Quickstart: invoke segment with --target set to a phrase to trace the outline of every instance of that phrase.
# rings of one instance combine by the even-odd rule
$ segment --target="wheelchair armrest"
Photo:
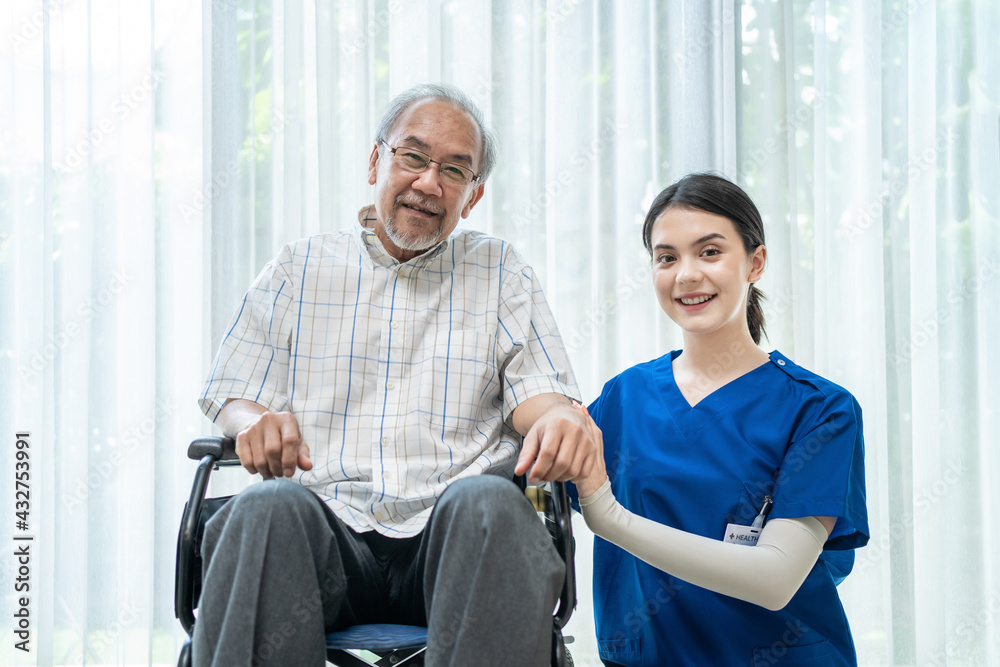
[[[185,506],[178,538],[177,559],[175,578],[175,614],[186,631],[190,634],[194,623],[194,603],[191,586],[187,584],[196,574],[198,554],[198,525],[205,499],[205,493],[212,470],[222,466],[233,466],[241,464],[235,452],[235,442],[232,438],[204,437],[194,440],[188,447],[188,457],[199,461],[189,499]]]
[[[239,465],[239,459],[235,450],[235,439],[222,437],[202,437],[191,442],[188,449],[188,458],[199,461],[206,456],[211,456],[217,466]]]

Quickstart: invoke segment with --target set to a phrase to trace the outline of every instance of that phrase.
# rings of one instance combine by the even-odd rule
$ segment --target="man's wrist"
[[[218,416],[217,423],[227,437],[235,438],[241,433],[251,427],[260,420],[262,416],[268,412],[267,408],[248,399],[228,399],[222,408]]]
[[[536,395],[523,399],[514,409],[511,415],[511,422],[517,432],[525,437],[537,421],[552,410],[561,406],[571,407],[571,399],[560,393],[550,392]]]

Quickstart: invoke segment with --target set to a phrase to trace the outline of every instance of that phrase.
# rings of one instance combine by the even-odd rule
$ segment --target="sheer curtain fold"
[[[248,284],[282,245],[304,235],[349,227],[373,194],[365,173],[376,121],[390,97],[418,81],[447,81],[466,89],[501,135],[501,161],[465,226],[505,237],[532,263],[543,282],[588,401],[619,371],[680,346],[680,334],[655,304],[640,232],[645,212],[658,190],[689,171],[715,170],[740,182],[761,208],[768,238],[768,346],[850,389],[864,407],[871,539],[841,590],[862,665],[1000,665],[999,537],[989,522],[1000,495],[990,482],[1000,471],[995,434],[1000,428],[1000,353],[991,341],[1000,324],[1000,11],[993,1],[945,2],[790,0],[511,0],[187,0],[172,2],[17,0],[0,17],[0,218],[0,323],[4,438],[21,429],[32,431],[35,654],[0,646],[0,664],[174,664],[181,634],[171,611],[174,539],[193,466],[182,457],[187,440],[212,428],[194,404],[216,347]],[[571,625],[576,665],[599,665],[589,597],[589,537],[579,523],[580,604]],[[249,481],[237,475],[213,482],[216,492],[233,492]],[[3,476],[0,495],[13,497],[12,480]],[[0,611],[12,614],[14,601],[7,590]],[[5,545],[15,531],[8,520],[0,530]]]
[[[993,5],[974,6],[973,30],[975,75],[971,87],[972,132],[970,146],[999,147],[996,151],[975,151],[970,160],[970,195],[974,236],[974,251],[976,275],[968,287],[975,288],[975,308],[976,354],[980,361],[974,392],[978,396],[1000,396],[1000,374],[994,371],[1000,367],[1000,351],[992,342],[992,335],[1000,326],[1000,312],[994,304],[1000,303],[1000,214],[1000,203],[996,194],[996,174],[1000,173],[1000,55],[995,41],[990,39],[990,31],[1000,29],[1000,7]],[[977,512],[979,520],[974,530],[984,536],[981,587],[984,593],[983,607],[994,612],[986,624],[987,644],[984,648],[986,655],[996,655],[1000,649],[1000,532],[990,529],[991,512]],[[1000,409],[988,402],[979,412],[976,424],[979,443],[976,477],[979,507],[994,508],[1000,503],[1000,489],[991,482],[1000,465],[1000,452],[995,445],[995,434],[1000,432]]]
[[[149,3],[93,2],[18,2],[6,7],[0,63],[9,94],[1,98],[4,140],[0,152],[4,321],[0,353],[5,369],[3,428],[31,431],[31,512],[27,531],[33,538],[30,570],[31,652],[25,653],[6,643],[0,653],[0,664],[117,664],[173,661],[175,628],[169,602],[172,596],[173,546],[181,497],[171,486],[190,471],[177,460],[175,442],[194,433],[189,397],[196,387],[171,377],[172,348],[188,348],[193,361],[201,351],[200,340],[192,349],[187,326],[176,324],[178,302],[191,303],[183,246],[200,236],[201,224],[183,216],[199,181],[201,140],[199,128],[176,114],[177,104],[188,96],[190,80],[198,81],[201,36],[183,13],[198,10],[198,2],[175,3],[170,11]],[[3,600],[5,612],[13,613],[14,597],[7,591]],[[5,544],[21,529],[4,528]],[[160,459],[169,442],[175,455]],[[12,478],[2,482],[14,498]]]

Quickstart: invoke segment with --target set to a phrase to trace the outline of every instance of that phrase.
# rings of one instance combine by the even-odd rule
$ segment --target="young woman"
[[[631,368],[607,382],[599,398],[589,406],[595,438],[603,437],[604,459],[587,478],[575,480],[584,517],[595,534],[594,587],[598,644],[605,665],[813,665],[855,665],[857,661],[849,626],[835,587],[853,566],[853,550],[868,542],[861,411],[850,392],[797,365],[777,351],[768,354],[758,347],[764,324],[757,287],[767,256],[761,218],[750,198],[733,183],[713,175],[694,173],[659,193],[644,222],[643,237],[653,263],[653,283],[661,307],[683,331],[684,349]]]

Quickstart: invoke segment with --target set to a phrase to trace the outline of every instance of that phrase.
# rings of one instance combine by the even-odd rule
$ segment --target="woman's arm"
[[[611,491],[610,482],[605,482],[598,491],[580,500],[584,518],[593,532],[653,566],[690,583],[776,611],[787,605],[817,561],[836,519],[829,517],[808,517],[792,519],[773,519],[764,526],[756,546],[752,547],[728,543],[685,532],[633,514],[619,504]]]
[[[782,609],[797,591],[817,560],[836,522],[835,517],[808,517],[792,519],[773,519],[765,525],[755,547],[722,542],[669,527],[631,513],[618,503],[611,490],[604,463],[602,434],[584,406],[576,405],[586,415],[591,435],[598,447],[598,458],[590,475],[574,480],[580,493],[580,504],[585,520],[593,532],[657,568],[693,584],[773,610]]]

